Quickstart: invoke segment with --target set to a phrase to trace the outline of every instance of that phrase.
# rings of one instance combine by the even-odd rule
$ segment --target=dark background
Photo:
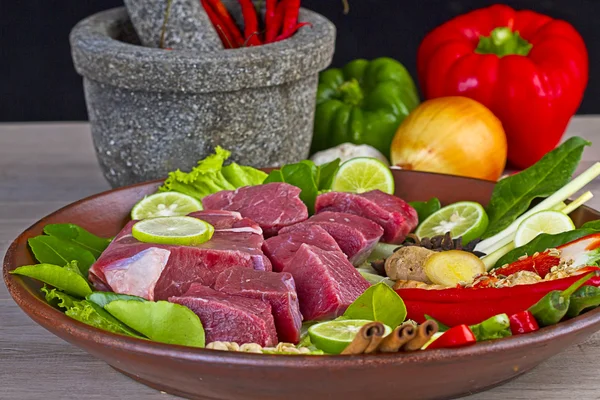
[[[122,5],[122,0],[0,0],[0,121],[86,120],[86,114],[80,78],[75,72],[71,63],[68,36],[70,29],[81,19],[97,11]],[[415,75],[416,54],[419,43],[427,32],[450,18],[470,10],[496,3],[495,1],[475,0],[350,0],[351,10],[349,15],[344,15],[341,0],[303,0],[303,5],[325,15],[335,23],[338,29],[338,38],[334,65],[338,66],[354,58],[388,56],[398,59]],[[599,28],[600,0],[515,0],[502,2],[519,9],[527,8],[569,21],[582,35],[588,47],[590,58],[590,81],[579,113],[600,113],[600,79],[596,72],[600,64],[600,32]]]

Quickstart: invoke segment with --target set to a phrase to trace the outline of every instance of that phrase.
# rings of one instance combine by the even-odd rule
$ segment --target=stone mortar
[[[116,187],[164,177],[174,169],[190,170],[198,160],[212,153],[217,144],[233,152],[231,160],[241,164],[262,167],[277,166],[308,157],[312,135],[318,73],[330,64],[334,52],[335,27],[327,18],[302,8],[299,20],[312,23],[312,28],[305,27],[290,39],[264,46],[208,52],[185,50],[170,51],[139,46],[131,37],[131,24],[125,8],[117,8],[96,14],[78,23],[72,31],[70,38],[75,69],[84,77],[84,90],[96,153],[104,174],[111,185]]]

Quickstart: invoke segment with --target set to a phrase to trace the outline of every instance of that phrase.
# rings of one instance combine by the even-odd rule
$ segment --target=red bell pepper
[[[560,264],[561,258],[557,256],[550,255],[548,251],[536,254],[531,256],[514,262],[506,266],[493,270],[493,274],[496,276],[508,276],[521,271],[527,271],[536,273],[543,278],[550,272],[552,268]]]
[[[514,167],[525,168],[533,164],[557,145],[570,119],[580,105],[588,79],[588,54],[582,38],[569,23],[527,10],[517,11],[505,5],[495,5],[459,16],[440,26],[427,35],[421,44],[418,53],[417,68],[422,90],[427,99],[456,95],[469,97],[485,105],[501,120],[508,139],[508,159]]]
[[[454,327],[445,332],[428,346],[427,349],[431,349],[450,348],[460,347],[476,343],[476,340],[475,336],[468,326],[463,324]]]
[[[509,316],[510,326],[512,334],[515,335],[528,333],[539,330],[539,326],[536,320],[531,311],[527,310]]]

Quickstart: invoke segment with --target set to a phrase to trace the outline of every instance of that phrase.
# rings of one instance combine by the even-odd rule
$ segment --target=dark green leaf
[[[108,312],[128,326],[143,334],[152,340],[159,342],[197,347],[205,347],[205,334],[200,318],[189,309],[181,305],[164,301],[152,302],[147,302],[120,300],[116,300],[107,304],[105,308]]]
[[[91,252],[70,242],[54,236],[38,236],[27,240],[33,252],[36,259],[41,263],[59,265],[65,265],[73,261],[77,261],[81,272],[86,277],[89,269],[96,259]]]
[[[48,235],[53,236],[73,244],[89,251],[97,259],[110,243],[110,240],[105,238],[101,238],[74,224],[49,224],[44,227],[44,232]]]
[[[393,329],[399,325],[405,320],[407,313],[404,302],[396,292],[383,282],[370,287],[349,306],[343,316],[350,319],[362,319],[381,322],[389,326]]]
[[[269,173],[269,174],[263,183],[264,184],[275,182],[284,182],[284,179],[281,170],[274,170]]]
[[[318,189],[315,182],[312,168],[307,163],[301,163],[285,165],[280,169],[285,182],[295,186],[301,189],[300,198],[306,205],[310,214],[314,213],[314,207],[317,195],[318,195]]]
[[[41,281],[68,293],[78,297],[83,298],[92,292],[90,287],[86,280],[81,275],[66,268],[50,264],[38,264],[34,265],[21,266],[10,272],[12,274],[27,276]]]
[[[123,294],[119,294],[111,292],[93,292],[86,297],[87,300],[93,302],[101,307],[105,307],[109,303],[113,301],[120,300],[126,300],[147,301],[141,297]]]
[[[318,166],[317,180],[316,178],[317,186],[319,191],[323,191],[330,190],[334,179],[340,165],[340,160],[339,158],[327,163]]]
[[[45,299],[50,305],[64,309],[68,309],[74,306],[77,301],[77,299],[67,294],[62,292],[55,288],[50,290],[45,284],[41,290],[44,294]]]
[[[82,300],[77,302],[71,307],[65,311],[65,314],[70,317],[81,322],[100,329],[112,332],[140,338],[145,338],[112,316],[101,307],[96,304],[86,300]]]
[[[409,204],[417,211],[419,224],[421,223],[428,217],[437,211],[441,209],[441,204],[438,198],[432,198],[427,201],[420,201],[410,202]]]
[[[579,137],[573,137],[552,151],[548,153],[536,164],[521,172],[501,180],[496,184],[489,204],[486,209],[489,219],[489,227],[483,238],[490,237],[502,231],[529,208],[534,199],[551,195],[569,182],[580,160],[585,146],[591,145],[589,142]]]
[[[595,230],[600,232],[600,220],[594,220],[586,223],[581,226],[581,229],[590,229]]]

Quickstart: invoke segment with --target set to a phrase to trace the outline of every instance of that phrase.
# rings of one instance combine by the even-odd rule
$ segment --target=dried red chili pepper
[[[523,334],[533,332],[539,330],[539,326],[535,318],[532,313],[528,310],[526,310],[509,316],[510,325],[511,331],[513,335]]]
[[[438,338],[431,343],[427,348],[428,349],[451,348],[460,347],[476,343],[476,339],[475,336],[468,325],[463,324],[454,327],[445,332]]]
[[[225,33],[232,41],[232,47],[236,48],[244,45],[245,40],[235,22],[229,13],[227,9],[223,4],[221,0],[206,0],[211,7],[214,12],[219,18],[222,23]]]
[[[496,277],[501,275],[508,276],[517,272],[524,271],[534,272],[543,278],[549,273],[552,268],[560,264],[560,256],[556,256],[550,255],[548,251],[522,259],[518,260],[506,266],[504,266],[494,270],[493,273]]]
[[[257,13],[252,0],[238,0],[240,4],[244,21],[245,27],[244,25],[245,46],[258,46],[263,44],[263,43],[260,37],[258,18]]]

